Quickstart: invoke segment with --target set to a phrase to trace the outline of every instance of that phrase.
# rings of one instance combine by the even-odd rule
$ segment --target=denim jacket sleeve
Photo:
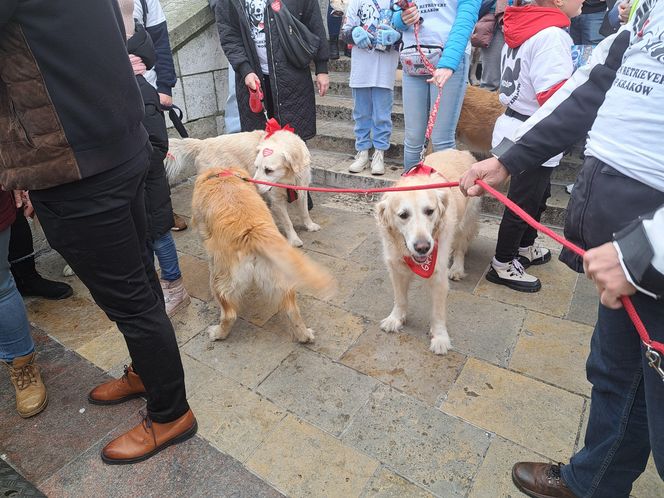
[[[437,66],[439,68],[447,68],[456,71],[463,57],[471,34],[478,19],[478,15],[481,4],[481,0],[458,0],[457,13],[446,43],[443,52],[442,56]]]

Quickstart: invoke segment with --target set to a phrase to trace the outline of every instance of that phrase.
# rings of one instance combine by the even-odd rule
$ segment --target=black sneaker
[[[486,279],[493,283],[506,286],[516,291],[532,293],[537,292],[541,289],[541,283],[539,279],[525,272],[525,270],[518,260],[514,259],[501,268],[495,268],[493,261],[489,270],[486,275]]]

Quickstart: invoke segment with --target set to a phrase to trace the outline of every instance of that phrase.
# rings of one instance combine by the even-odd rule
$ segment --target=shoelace
[[[141,423],[146,433],[151,434],[155,447],[157,446],[157,442],[155,433],[152,427],[152,421],[147,412],[147,410],[139,410],[139,415],[143,418]]]
[[[510,266],[508,268],[509,275],[513,277],[516,276],[521,276],[525,273],[525,269],[522,265],[518,260],[515,259],[510,262]]]
[[[17,369],[11,368],[11,377],[14,382],[16,386],[19,390],[23,390],[27,388],[33,384],[37,385],[37,374],[35,366],[31,364],[29,364]]]

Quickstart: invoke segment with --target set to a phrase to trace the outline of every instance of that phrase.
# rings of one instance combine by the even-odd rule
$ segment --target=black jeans
[[[175,420],[188,410],[182,365],[174,330],[163,306],[163,296],[146,239],[145,189],[144,185],[151,148],[147,143],[146,148],[134,158],[114,169],[83,180],[40,191],[31,191],[31,199],[50,245],[62,255],[91,293],[95,301],[118,327],[124,336],[135,369],[146,387],[148,413],[154,421],[163,423]]]
[[[24,215],[22,210],[18,210],[16,214],[16,219],[11,227],[11,232],[8,256],[10,263],[15,263],[33,256],[34,250],[32,234],[29,224]]]
[[[546,202],[550,195],[551,190],[550,179],[553,168],[542,166],[511,178],[508,194],[508,198],[516,203],[530,215],[539,222],[542,214],[546,209]],[[505,209],[499,229],[495,256],[498,261],[505,263],[511,261],[517,256],[519,247],[529,247],[533,244],[537,236],[537,231],[506,208]]]

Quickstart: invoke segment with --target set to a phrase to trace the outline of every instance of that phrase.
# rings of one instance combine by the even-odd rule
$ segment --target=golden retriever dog
[[[446,303],[449,286],[448,278],[456,281],[465,277],[464,259],[468,248],[478,229],[479,198],[467,198],[456,188],[436,189],[385,193],[376,207],[376,214],[384,251],[384,259],[391,278],[394,294],[394,305],[390,315],[381,322],[381,329],[387,332],[395,332],[401,329],[406,321],[408,288],[414,273],[413,267],[430,274],[428,278],[432,299],[430,333],[431,337],[430,350],[436,354],[445,354],[451,346],[446,324]],[[425,163],[436,171],[431,174],[421,174],[403,177],[395,186],[409,186],[458,181],[476,160],[468,151],[446,150],[426,156]]]
[[[498,92],[493,92],[474,86],[467,86],[456,130],[456,138],[465,145],[470,152],[485,155],[490,154],[493,130],[497,119],[505,110],[498,97]]]
[[[169,144],[169,152],[165,161],[166,173],[171,179],[177,176],[188,166],[193,166],[198,174],[209,168],[241,168],[248,171],[253,178],[258,180],[302,186],[309,186],[311,179],[311,159],[309,151],[303,140],[294,133],[281,129],[268,137],[266,131],[257,131],[218,136],[202,140],[196,139],[170,139]],[[259,185],[257,190],[268,198],[276,222],[283,230],[290,244],[299,248],[303,245],[294,228],[287,210],[288,194],[286,189]],[[301,220],[307,231],[318,231],[321,227],[312,221],[308,209],[306,192],[299,192],[296,201]]]
[[[208,333],[211,340],[222,340],[227,338],[236,319],[242,296],[254,283],[271,301],[286,312],[292,324],[292,335],[298,341],[304,343],[314,339],[313,331],[305,326],[296,301],[295,288],[306,287],[321,295],[328,295],[334,290],[334,280],[327,271],[310,260],[298,250],[289,245],[276,226],[266,204],[253,186],[234,175],[246,176],[247,172],[239,168],[225,169],[210,169],[201,173],[195,183],[192,204],[192,224],[200,234],[209,257],[211,290],[220,307],[220,324],[208,327]]]

